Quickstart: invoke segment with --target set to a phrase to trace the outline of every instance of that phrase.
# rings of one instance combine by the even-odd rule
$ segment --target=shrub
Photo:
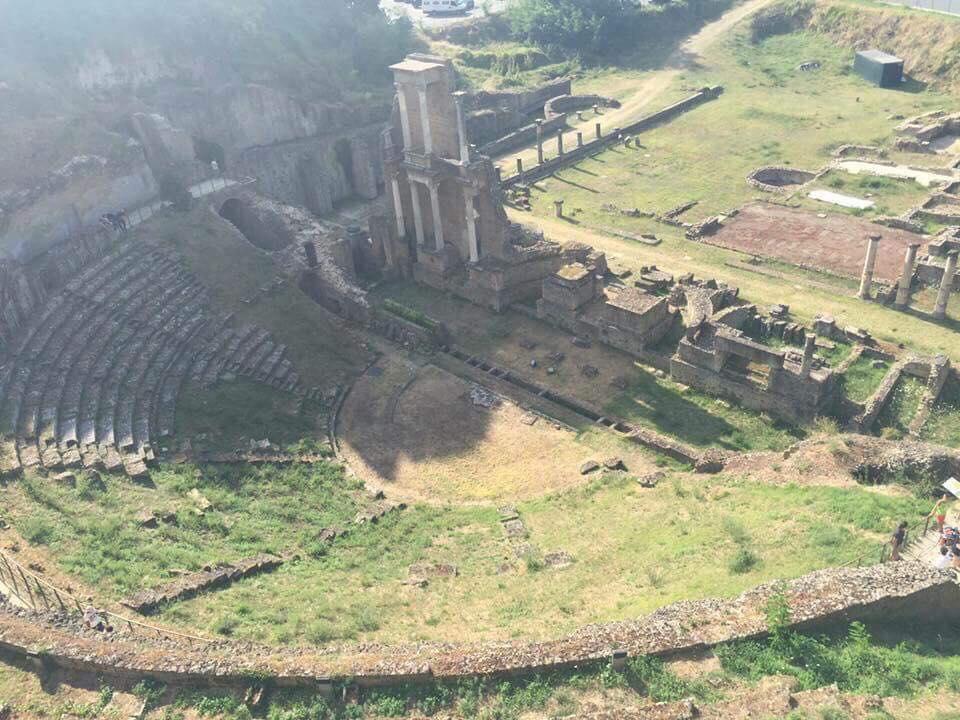
[[[30,543],[36,545],[49,545],[57,539],[58,535],[57,531],[54,525],[45,518],[36,515],[23,518],[18,525],[18,529],[26,540]]]
[[[736,574],[744,574],[755,568],[759,564],[760,559],[750,548],[740,547],[728,565],[730,572]]]

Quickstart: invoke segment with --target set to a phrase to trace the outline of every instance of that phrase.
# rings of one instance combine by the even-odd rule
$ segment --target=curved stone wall
[[[869,567],[824,569],[785,583],[767,583],[733,598],[677,602],[640,619],[586,626],[562,638],[542,641],[504,641],[467,644],[434,642],[392,646],[372,644],[318,648],[277,648],[232,642],[196,643],[131,635],[122,627],[108,634],[84,628],[78,615],[64,612],[39,614],[0,604],[0,649],[44,666],[98,673],[108,677],[145,677],[197,686],[249,685],[252,678],[285,686],[316,687],[337,680],[368,686],[414,681],[519,674],[576,666],[609,659],[616,650],[630,655],[674,655],[766,633],[766,605],[771,597],[782,591],[790,603],[794,626],[806,628],[853,620],[940,623],[960,620],[960,591],[951,573],[913,562],[905,561]]]
[[[579,110],[589,109],[595,106],[614,108],[620,108],[620,102],[614,99],[607,98],[597,95],[573,95],[567,94],[552,98],[544,104],[544,116],[548,120]]]
[[[781,166],[767,166],[753,171],[747,177],[747,182],[752,186],[767,192],[783,193],[794,189],[798,186],[805,184],[816,177],[816,173],[799,169]]]

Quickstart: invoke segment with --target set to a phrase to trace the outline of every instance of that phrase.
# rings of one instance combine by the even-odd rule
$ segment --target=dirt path
[[[587,139],[594,138],[594,124],[601,121],[604,132],[612,128],[625,126],[641,118],[651,103],[668,89],[681,72],[698,64],[701,54],[730,29],[746,17],[774,1],[772,0],[750,0],[727,12],[715,21],[705,26],[678,46],[668,58],[662,69],[651,72],[640,82],[630,97],[625,100],[620,108],[604,110],[602,114],[595,117],[588,113],[583,122],[571,122],[571,130],[568,134],[572,135],[577,131],[582,131]],[[534,166],[536,159],[535,145],[520,151],[512,151],[496,158],[505,171],[512,171],[517,157],[521,158],[527,167]],[[554,141],[546,144],[548,157],[556,145]],[[567,141],[566,146],[573,147],[574,143]]]

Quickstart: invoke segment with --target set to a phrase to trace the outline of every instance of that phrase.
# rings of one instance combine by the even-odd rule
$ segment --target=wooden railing
[[[6,588],[9,594],[13,595],[23,604],[34,610],[59,611],[77,614],[83,618],[86,609],[74,595],[38,576],[6,553],[0,551],[0,581]],[[166,638],[181,641],[185,641],[191,645],[197,644],[204,645],[214,642],[213,640],[171,630],[153,625],[108,611],[96,609],[98,615],[110,621],[113,626],[126,628],[129,632],[153,638]]]

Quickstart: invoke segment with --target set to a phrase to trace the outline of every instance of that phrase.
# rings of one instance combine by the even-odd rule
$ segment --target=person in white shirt
[[[935,562],[935,567],[938,569],[946,569],[950,567],[952,559],[947,546],[944,545],[940,547],[940,553]]]

